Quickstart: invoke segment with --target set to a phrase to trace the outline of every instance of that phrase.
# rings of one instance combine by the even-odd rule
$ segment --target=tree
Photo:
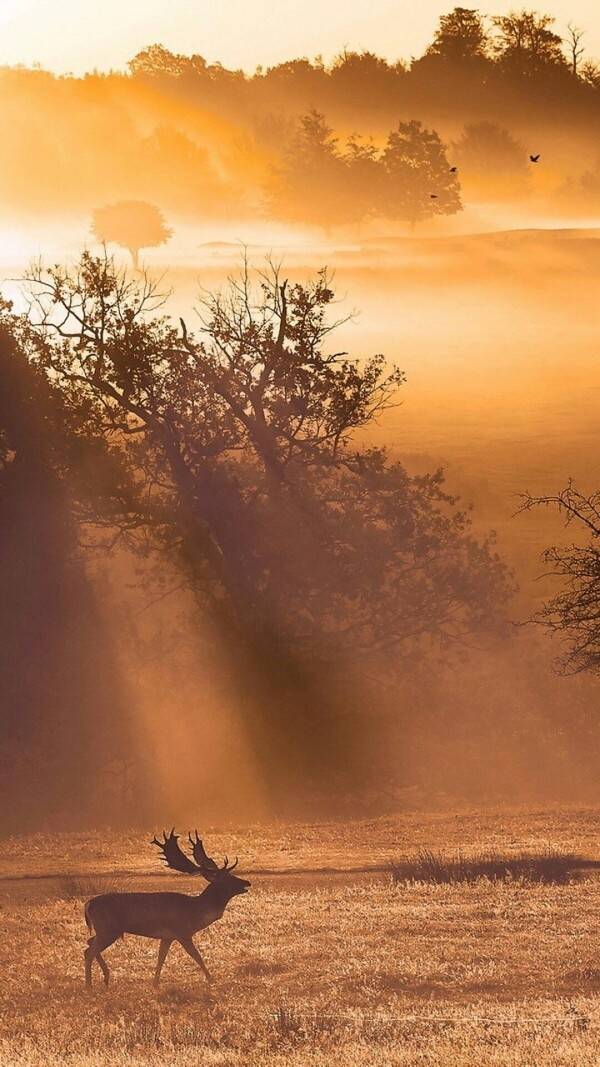
[[[322,62],[318,58],[312,62],[304,57],[286,61],[269,68],[262,74],[257,75],[267,91],[266,99],[270,108],[281,101],[287,111],[291,100],[295,105],[295,112],[308,106],[309,102],[321,99],[328,75]]]
[[[581,43],[584,36],[584,31],[570,22],[567,28],[568,32],[566,43],[571,62],[571,69],[574,77],[578,77],[580,68],[580,61],[585,52],[585,46]]]
[[[381,355],[359,362],[327,345],[336,323],[328,320],[335,296],[323,271],[312,282],[289,284],[273,268],[260,273],[256,291],[247,272],[224,293],[208,294],[201,308],[201,330],[196,334],[160,315],[160,296],[149,280],[131,281],[107,258],[84,255],[77,270],[36,267],[30,274],[32,316],[45,340],[39,360],[64,393],[83,432],[101,436],[130,472],[129,491],[116,494],[111,521],[131,546],[168,554],[213,622],[214,634],[238,688],[266,775],[280,787],[292,772],[313,786],[335,767],[341,773],[364,720],[364,690],[354,706],[336,702],[342,680],[403,670],[408,657],[425,654],[427,646],[460,642],[469,631],[494,626],[511,583],[491,544],[471,536],[468,517],[445,490],[441,472],[413,478],[383,450],[361,444],[355,435],[391,405],[404,375],[387,369]]]
[[[342,148],[321,112],[311,111],[302,117],[297,134],[285,155],[283,164],[277,170],[270,192],[272,210],[283,217],[316,222],[327,227],[346,222],[359,222],[373,215],[406,219],[412,222],[438,214],[451,214],[461,209],[458,178],[451,171],[444,147],[436,132],[427,130],[417,121],[402,123],[390,135],[383,151],[377,149],[372,140],[364,140],[353,134]]]
[[[167,242],[173,234],[173,230],[167,226],[161,211],[154,205],[141,201],[122,201],[99,208],[93,213],[92,232],[101,243],[115,243],[127,249],[131,253],[134,269],[139,269],[139,253],[142,248],[158,246]]]
[[[288,219],[315,223],[328,227],[360,218],[361,212],[347,184],[347,163],[338,147],[338,141],[322,113],[312,109],[300,118],[293,138],[283,155],[282,163],[273,169],[273,176],[268,189],[270,208],[278,216]]]
[[[397,97],[406,76],[405,68],[399,63],[392,66],[380,57],[369,51],[358,52],[345,50],[334,60],[329,72],[331,86],[330,92],[345,100],[352,101],[353,111],[358,112],[365,110],[381,109],[382,104]]]
[[[453,146],[452,157],[459,168],[462,182],[471,197],[485,196],[508,197],[523,193],[526,188],[529,176],[526,150],[506,129],[487,121],[466,125],[462,136]]]
[[[364,140],[354,134],[349,137],[342,154],[342,159],[346,169],[344,180],[344,196],[351,206],[354,219],[359,223],[376,212],[383,173],[379,152],[371,139]]]
[[[438,57],[452,63],[463,64],[473,60],[479,60],[487,57],[490,43],[482,18],[477,10],[456,7],[449,13],[441,16],[432,42],[425,54]]]
[[[498,33],[493,47],[499,64],[509,75],[528,77],[554,70],[565,69],[566,65],[562,49],[562,39],[551,28],[555,20],[551,17],[524,10],[503,16],[494,17],[493,21]]]
[[[161,44],[155,44],[146,47],[136,54],[128,64],[131,75],[135,77],[180,77],[189,65],[190,61],[188,57],[171,52]]]
[[[550,546],[544,553],[544,561],[550,568],[550,573],[563,581],[563,589],[548,601],[535,616],[533,620],[564,640],[567,649],[559,660],[559,667],[565,673],[589,672],[600,675],[600,491],[587,496],[580,492],[571,481],[566,488],[555,495],[539,496],[525,495],[522,506],[523,512],[539,506],[555,508],[564,517],[567,528],[573,527],[587,542],[582,543],[578,540],[562,547]]]
[[[5,800],[5,829],[32,822],[39,813],[40,796],[72,824],[89,817],[97,804],[96,788],[102,789],[104,767],[128,744],[130,723],[123,688],[111,640],[104,628],[79,550],[75,498],[84,506],[93,495],[95,515],[100,515],[107,474],[105,445],[91,436],[85,441],[76,435],[65,397],[37,363],[41,339],[0,300],[0,611],[0,695],[3,759],[0,763],[0,787]],[[112,808],[112,798],[103,797],[104,811],[118,817],[120,807]]]
[[[400,122],[396,130],[391,132],[381,158],[384,174],[381,181],[379,210],[385,217],[405,219],[414,225],[418,221],[437,215],[451,215],[461,210],[460,185],[456,174],[451,173],[445,147],[436,132],[425,129],[419,121],[414,120],[407,122]]]
[[[597,89],[600,85],[600,66],[595,60],[587,60],[579,69],[581,80],[592,88]]]

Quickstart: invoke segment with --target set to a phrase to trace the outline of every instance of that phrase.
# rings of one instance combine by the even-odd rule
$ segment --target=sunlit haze
[[[0,1067],[599,1067],[600,985],[600,1],[492,0],[476,9],[430,0],[0,0]]]

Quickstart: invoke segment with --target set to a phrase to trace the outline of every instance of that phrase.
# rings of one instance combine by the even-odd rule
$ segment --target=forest
[[[301,57],[249,74],[208,63],[200,54],[176,55],[153,43],[131,58],[128,72],[90,73],[83,77],[59,76],[42,69],[0,68],[1,136],[0,209],[14,217],[88,212],[108,201],[134,198],[158,203],[165,212],[197,220],[269,218],[327,229],[381,219],[411,226],[426,218],[459,214],[465,201],[521,202],[558,216],[586,215],[597,204],[600,175],[597,147],[600,67],[586,51],[585,32],[571,24],[562,38],[551,17],[526,10],[499,17],[487,17],[472,9],[456,8],[443,17],[423,56],[391,63],[371,53],[343,51],[330,63]],[[543,176],[530,174],[529,156],[543,151],[546,164]]]

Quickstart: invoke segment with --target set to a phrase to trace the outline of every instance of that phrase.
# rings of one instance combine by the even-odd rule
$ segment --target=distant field
[[[594,1067],[600,1061],[600,881],[590,878],[562,886],[480,882],[467,886],[393,885],[385,873],[326,876],[312,873],[322,867],[351,868],[379,865],[427,846],[449,856],[489,849],[506,852],[554,848],[600,858],[600,811],[510,811],[415,814],[358,823],[206,829],[206,843],[215,854],[240,852],[242,871],[305,869],[305,875],[254,875],[250,895],[233,903],[222,921],[196,939],[217,980],[210,993],[191,961],[174,947],[165,967],[163,988],[157,995],[149,984],[157,946],[132,936],[106,951],[114,982],[106,993],[98,977],[91,995],[84,990],[81,956],[87,934],[74,876],[78,872],[88,877],[87,891],[97,891],[102,873],[123,888],[192,887],[188,878],[158,873],[147,842],[150,832],[43,835],[6,839],[1,843],[0,920],[0,1063],[7,1066],[134,1067],[145,1065],[231,1067],[319,1067],[327,1065],[515,1065]],[[58,880],[14,881],[25,874],[58,874]]]
[[[478,811],[466,808],[450,813],[443,811],[410,811],[403,814],[360,821],[336,821],[316,823],[281,823],[200,827],[213,853],[240,857],[240,870],[253,871],[367,867],[390,864],[396,858],[428,848],[454,853],[461,850],[517,852],[548,847],[585,854],[600,859],[600,808],[546,809],[504,808]],[[163,871],[149,839],[163,827],[152,826],[146,829],[85,831],[74,833],[34,833],[26,837],[6,837],[0,840],[0,897],[4,878],[72,873],[112,875],[115,871],[145,875],[160,872],[163,878],[175,877]],[[178,828],[185,838],[188,825]]]

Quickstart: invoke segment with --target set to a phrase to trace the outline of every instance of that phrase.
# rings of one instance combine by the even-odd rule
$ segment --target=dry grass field
[[[160,872],[144,832],[51,835],[4,839],[0,864],[0,1062],[2,1066],[139,1067],[300,1067],[386,1065],[510,1065],[596,1067],[600,1060],[600,881],[592,875],[562,885],[480,881],[467,885],[393,884],[385,869],[366,873],[356,868],[384,867],[393,860],[429,847],[449,856],[494,849],[508,854],[552,848],[600,858],[600,810],[506,812],[410,815],[358,823],[206,829],[205,838],[214,854],[240,852],[242,872],[254,882],[249,895],[233,901],[222,920],[196,939],[216,979],[210,990],[190,959],[175,945],[167,962],[158,994],[150,984],[157,943],[130,936],[107,951],[113,984],[105,991],[96,969],[93,991],[84,988],[82,954],[87,934],[83,919],[82,897],[106,888],[192,888],[188,878]]]

